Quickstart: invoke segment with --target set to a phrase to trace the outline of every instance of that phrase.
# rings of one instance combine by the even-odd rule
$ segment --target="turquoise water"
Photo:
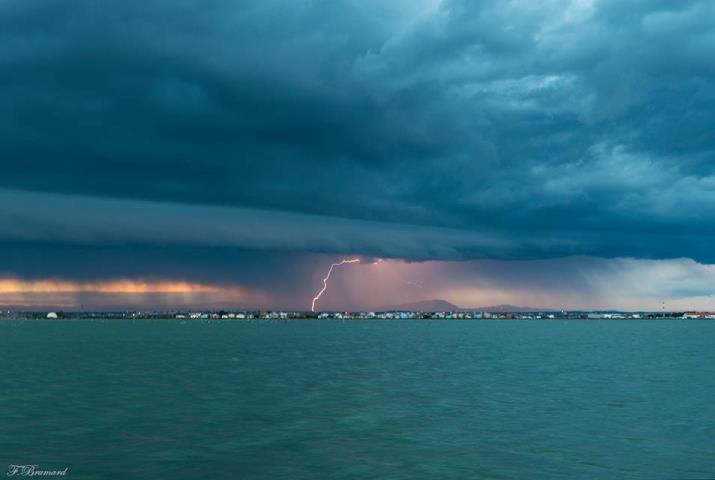
[[[514,479],[674,479],[715,478],[715,321],[286,321],[282,322],[202,321],[0,321],[0,469],[9,464],[35,464],[44,469],[69,468],[66,478],[129,479],[369,479],[452,479],[475,478]]]

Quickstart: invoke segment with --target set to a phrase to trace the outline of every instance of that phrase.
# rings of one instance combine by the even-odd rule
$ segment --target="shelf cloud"
[[[534,260],[578,256],[659,260],[689,258],[700,264],[715,263],[712,245],[715,221],[715,64],[712,60],[715,4],[707,0],[658,1],[570,0],[527,1],[459,0],[294,2],[271,0],[115,3],[99,5],[93,0],[9,0],[0,5],[0,273],[35,279],[42,266],[67,278],[158,275],[167,280],[200,281],[224,259],[245,282],[284,287],[281,264],[307,273],[316,257],[351,254],[411,261]],[[67,259],[96,259],[98,263],[69,265]]]

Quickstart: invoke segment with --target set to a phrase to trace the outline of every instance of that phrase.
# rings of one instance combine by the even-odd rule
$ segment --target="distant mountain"
[[[471,311],[494,312],[545,312],[554,310],[546,308],[539,308],[508,305],[501,305],[478,307],[463,308],[441,299],[428,300],[388,306],[383,306],[374,310],[379,311],[420,311],[425,312],[456,311],[473,312]]]
[[[421,301],[389,306],[385,306],[375,309],[377,311],[415,311],[428,312],[451,311],[460,311],[461,308],[447,301],[438,299],[430,300]]]
[[[549,308],[539,308],[519,306],[510,305],[506,304],[507,305],[500,305],[480,307],[469,308],[461,309],[463,311],[471,311],[494,312],[544,312],[557,311]]]

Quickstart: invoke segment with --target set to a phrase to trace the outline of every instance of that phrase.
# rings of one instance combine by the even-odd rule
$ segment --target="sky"
[[[250,0],[106,2],[83,0],[7,0],[0,4],[0,308],[124,309],[183,308],[308,308],[331,263],[354,257],[362,261],[336,268],[318,309],[366,309],[437,298],[465,307],[505,304],[558,309],[715,309],[715,64],[715,4],[710,0],[333,0]]]

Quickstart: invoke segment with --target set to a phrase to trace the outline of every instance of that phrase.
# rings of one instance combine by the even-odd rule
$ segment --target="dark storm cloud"
[[[691,257],[710,262],[715,210],[715,135],[715,62],[715,8],[711,1],[546,1],[340,2],[296,1],[126,2],[19,0],[0,5],[0,186],[15,193],[5,195],[3,241],[99,245],[171,245],[178,247],[352,253],[411,258],[539,258],[578,253],[610,256]],[[19,198],[18,190],[72,194],[75,207],[51,197]],[[97,200],[104,196],[131,198],[131,202]]]
[[[569,247],[559,239],[522,238],[518,240],[488,233],[415,225],[359,220],[237,207],[219,207],[122,200],[0,190],[0,240],[38,242],[51,238],[58,243],[98,245],[189,245],[224,248],[228,247],[275,251],[364,252],[393,257],[407,256],[419,259],[441,258],[461,259],[476,255],[511,257],[541,249],[562,251]]]

